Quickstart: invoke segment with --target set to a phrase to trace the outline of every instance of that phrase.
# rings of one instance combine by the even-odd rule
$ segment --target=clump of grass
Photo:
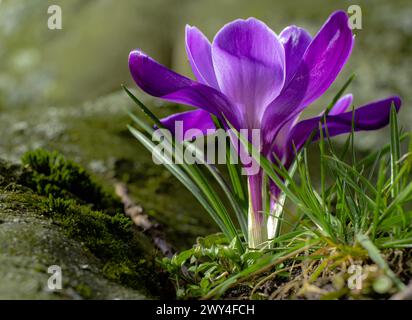
[[[228,243],[227,238],[222,234],[215,234],[202,238],[198,238],[196,244],[191,248],[181,252],[173,257],[172,259],[164,258],[161,263],[163,267],[171,274],[177,288],[177,298],[198,298],[208,294],[211,288],[224,281],[232,274],[240,272],[246,266],[250,264],[258,257],[262,254],[258,252],[247,252],[242,254],[235,248],[233,243]]]
[[[390,118],[390,144],[377,151],[359,159],[354,146],[354,132],[351,133],[343,147],[335,146],[326,133],[319,141],[319,158],[309,160],[307,145],[297,156],[297,160],[291,170],[286,170],[281,163],[274,164],[262,157],[242,136],[237,136],[261,165],[266,175],[276,182],[287,199],[280,220],[280,236],[269,243],[261,250],[250,250],[239,244],[242,238],[231,233],[230,224],[223,223],[224,237],[234,240],[229,244],[216,237],[208,246],[201,242],[189,250],[179,253],[172,259],[163,261],[164,267],[170,272],[175,282],[179,298],[213,298],[230,295],[241,286],[240,296],[245,294],[250,298],[274,298],[283,297],[287,294],[302,297],[312,297],[315,290],[320,298],[359,297],[377,295],[383,297],[404,288],[401,270],[393,271],[393,267],[385,258],[391,250],[407,250],[412,247],[412,184],[411,179],[412,157],[412,145],[401,155],[401,144],[409,135],[399,133],[396,111],[394,106]],[[216,207],[208,207],[210,192],[219,197],[220,192],[203,189],[202,183],[197,184],[196,179],[204,179],[201,172],[192,167],[171,165],[167,168],[189,188],[193,188],[194,194],[221,224],[224,213],[220,212],[220,202],[215,203]],[[348,269],[355,264],[372,271],[364,279],[364,289],[361,293],[351,290],[346,283],[350,275]],[[225,189],[225,185],[220,183],[235,213],[237,209],[230,197],[240,200],[236,191],[242,188]],[[132,134],[153,152],[154,146],[145,136],[131,127]],[[134,97],[135,101],[152,120],[160,126],[157,118]],[[309,161],[317,161],[320,165],[320,175],[310,171]],[[149,133],[153,132],[143,121],[131,115],[135,122]],[[274,290],[261,291],[263,284],[267,287],[271,283]],[[216,180],[223,179],[213,168]],[[327,291],[315,286],[330,286]],[[233,184],[233,172],[229,172]]]
[[[408,134],[401,136],[398,129],[395,109],[393,108],[390,121],[391,141],[389,145],[361,159],[357,159],[356,153],[353,145],[353,132],[348,139],[342,151],[338,153],[337,149],[326,136],[326,143],[322,138],[319,143],[320,155],[319,163],[321,168],[320,187],[316,186],[309,168],[309,161],[306,148],[296,162],[297,177],[293,178],[284,170],[279,174],[284,174],[284,178],[289,182],[288,191],[294,196],[296,211],[302,218],[298,223],[310,223],[319,236],[325,237],[337,244],[349,245],[364,244],[370,241],[379,248],[401,248],[410,247],[412,243],[412,218],[411,203],[412,195],[411,168],[412,160],[410,147],[401,157],[400,150],[401,141],[407,138]]]
[[[390,258],[396,251],[398,256],[409,256],[412,245],[412,141],[402,149],[402,141],[408,140],[409,134],[401,135],[398,128],[395,109],[392,110],[390,124],[391,138],[389,144],[359,160],[353,144],[354,138],[353,132],[343,147],[338,150],[327,137],[319,141],[320,159],[309,159],[307,148],[298,156],[295,166],[295,177],[281,167],[266,164],[267,175],[282,177],[289,184],[285,191],[287,200],[281,220],[283,237],[294,234],[300,235],[294,239],[294,243],[313,241],[317,242],[303,254],[296,252],[295,256],[287,260],[289,265],[282,272],[290,274],[287,282],[279,283],[279,267],[283,263],[287,248],[294,247],[291,241],[279,246],[279,239],[274,239],[274,250],[281,255],[269,268],[269,261],[276,260],[272,252],[268,252],[259,260],[268,262],[257,269],[258,259],[254,265],[235,273],[225,281],[217,285],[209,291],[206,297],[214,297],[226,294],[228,289],[246,284],[247,298],[283,298],[292,296],[331,299],[343,297],[361,298],[366,297],[387,297],[404,288],[404,282],[409,281],[410,269],[406,259],[397,260],[397,264]],[[348,288],[349,270],[351,265],[363,268],[363,283],[361,291]],[[321,175],[316,183],[313,175],[309,168],[309,161],[319,161]]]

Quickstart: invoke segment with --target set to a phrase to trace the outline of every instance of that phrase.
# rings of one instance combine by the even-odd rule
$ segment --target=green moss
[[[88,285],[84,284],[80,284],[75,287],[76,292],[80,294],[84,299],[91,299],[93,296],[93,292],[91,288]]]
[[[25,184],[30,187],[39,194],[48,196],[51,195],[56,198],[73,199],[78,202],[92,205],[94,209],[101,210],[101,209],[121,211],[121,203],[111,195],[103,190],[91,177],[84,168],[70,160],[66,159],[64,156],[57,152],[51,152],[41,149],[37,150],[28,152],[23,155],[22,162],[30,169],[25,176]]]
[[[152,270],[157,267],[154,262],[154,251],[151,242],[139,232],[133,229],[132,223],[130,219],[121,214],[109,215],[102,211],[96,211],[87,206],[77,204],[70,199],[69,200],[49,198],[45,200],[44,205],[47,205],[52,218],[64,228],[66,235],[81,242],[90,252],[104,262],[102,271],[106,278],[117,282],[128,287],[136,289],[142,289],[142,285],[152,293],[157,295],[162,293],[157,291],[159,280]]]

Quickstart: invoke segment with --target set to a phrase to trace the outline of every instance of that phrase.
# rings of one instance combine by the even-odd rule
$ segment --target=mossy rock
[[[36,108],[24,107],[7,110],[0,118],[0,134],[3,138],[0,142],[0,155],[13,162],[20,162],[25,152],[41,148],[51,151],[55,150],[87,169],[106,192],[112,192],[114,180],[126,183],[132,199],[143,207],[148,215],[156,219],[164,228],[167,238],[177,249],[182,250],[192,245],[198,236],[203,236],[219,231],[213,221],[189,191],[162,166],[154,165],[151,153],[135,139],[127,129],[127,124],[133,123],[126,111],[125,106],[140,116],[143,116],[124,91],[111,94],[89,102],[71,107],[55,107],[45,106]],[[182,107],[168,104],[163,105],[148,99],[135,90],[134,92],[159,118],[171,113],[185,111]],[[50,183],[45,179],[42,179],[41,190]],[[58,180],[58,175],[50,175],[47,179]]]
[[[57,154],[41,150],[25,155],[26,168],[0,160],[0,280],[0,299],[136,299],[164,295],[159,289],[159,282],[166,281],[162,286],[167,288],[167,278],[155,270],[156,251],[148,238],[133,226],[129,218],[125,217],[119,209],[118,200],[112,195],[104,191],[88,174],[83,168]],[[61,290],[50,290],[47,285],[49,277],[48,268],[53,265],[61,266],[63,285]],[[89,191],[88,195],[77,191],[82,188]],[[97,194],[101,197],[95,203],[92,196]]]
[[[0,299],[143,299],[147,296],[140,291],[125,286],[107,279],[102,271],[103,262],[90,253],[82,244],[66,236],[64,230],[52,221],[41,218],[29,208],[22,206],[20,211],[3,209],[7,195],[2,195],[0,214],[1,221],[0,228],[0,276],[1,280],[0,287]],[[53,265],[60,266],[62,271],[62,290],[52,290],[48,288],[48,281],[52,274],[48,274],[48,268]]]

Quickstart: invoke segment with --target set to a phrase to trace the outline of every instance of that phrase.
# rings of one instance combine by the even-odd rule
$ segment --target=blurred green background
[[[357,31],[356,47],[350,61],[341,78],[345,78],[349,71],[357,73],[357,80],[352,89],[356,95],[356,101],[360,103],[392,93],[399,93],[408,103],[408,91],[411,86],[412,14],[412,4],[410,0],[384,1],[375,0],[365,1],[353,1],[215,0],[38,0],[3,0],[0,5],[0,91],[3,107],[13,107],[25,104],[33,105],[48,104],[70,105],[95,98],[119,89],[119,85],[130,80],[127,64],[127,55],[132,48],[140,48],[161,62],[180,72],[190,75],[184,49],[184,24],[196,25],[211,38],[223,24],[236,18],[253,16],[263,20],[278,33],[287,25],[296,24],[305,27],[314,35],[332,11],[338,9],[346,10],[351,4],[358,4],[362,9],[364,29]],[[63,15],[63,30],[49,30],[47,26],[47,7],[53,4],[61,5]]]
[[[348,1],[302,0],[55,0],[2,0],[0,4],[0,157],[17,160],[23,152],[39,147],[58,150],[82,163],[108,185],[116,178],[131,184],[134,197],[143,202],[149,213],[166,222],[176,221],[172,229],[178,243],[187,244],[193,236],[209,232],[210,225],[207,217],[194,201],[187,201],[190,197],[165,170],[153,166],[150,155],[127,133],[126,124],[130,122],[123,108],[131,105],[129,98],[119,88],[123,82],[134,88],[127,66],[128,53],[135,48],[140,48],[162,63],[181,73],[192,76],[185,56],[184,29],[186,24],[197,25],[210,39],[226,23],[237,18],[258,17],[279,33],[287,25],[294,24],[305,27],[314,35],[332,11],[339,9],[346,10],[352,4],[361,5],[363,30],[356,30],[356,44],[349,63],[327,94],[309,109],[308,113],[318,113],[353,72],[357,76],[349,90],[355,94],[355,106],[393,94],[401,95],[403,102],[400,120],[405,129],[411,129],[412,115],[410,91],[412,86],[412,2],[408,0],[385,1],[381,0]],[[385,129],[378,132],[357,135],[358,148],[370,148],[388,141]],[[55,4],[62,6],[63,30],[47,29],[48,7]],[[176,111],[180,107],[162,108],[162,104],[141,94],[160,116]]]

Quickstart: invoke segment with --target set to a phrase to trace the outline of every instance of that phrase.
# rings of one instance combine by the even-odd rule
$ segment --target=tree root
[[[115,183],[115,193],[119,196],[122,203],[123,203],[125,214],[130,217],[136,226],[138,227],[151,238],[156,247],[161,251],[164,256],[171,258],[175,252],[173,246],[166,241],[165,236],[162,230],[161,225],[145,214],[143,208],[132,200],[129,195],[127,186],[123,183],[117,182],[119,183]]]

